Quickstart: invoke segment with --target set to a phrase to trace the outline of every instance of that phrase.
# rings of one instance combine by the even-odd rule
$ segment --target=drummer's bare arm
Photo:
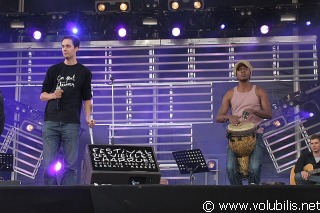
[[[248,112],[257,116],[264,119],[271,119],[273,115],[272,114],[271,106],[269,100],[268,96],[266,92],[263,88],[257,86],[256,92],[257,96],[260,98],[261,109],[260,110],[246,109],[244,111]]]
[[[229,90],[224,96],[222,102],[222,103],[219,109],[218,114],[216,118],[216,122],[223,123],[228,121],[233,124],[236,125],[240,123],[239,118],[239,117],[231,115],[232,114],[227,114],[231,105],[231,99],[233,94],[233,90]]]

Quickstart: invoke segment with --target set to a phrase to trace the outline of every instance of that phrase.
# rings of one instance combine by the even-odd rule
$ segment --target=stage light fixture
[[[108,0],[104,1],[95,1],[95,8],[96,12],[102,13],[111,12],[128,12],[131,10],[130,1],[112,0]]]
[[[172,35],[176,37],[178,37],[181,33],[181,32],[180,28],[176,27],[175,26],[172,30]]]
[[[78,32],[78,28],[74,27],[72,29],[73,34],[77,34]]]
[[[202,2],[200,1],[194,1],[194,5],[193,3],[194,7],[194,9],[201,9],[202,7]]]
[[[151,26],[155,26],[159,23],[158,22],[157,18],[143,18],[142,23],[143,21],[143,25]]]
[[[311,100],[305,103],[300,106],[300,112],[301,116],[305,117],[306,118],[316,117],[315,116],[315,115],[319,115],[320,113],[320,108],[317,103],[314,99]]]
[[[67,23],[66,24],[66,28],[65,26],[66,30],[67,30],[73,34],[77,34],[80,30],[77,23],[73,22],[69,22]]]
[[[208,160],[207,161],[207,166],[209,171],[215,171],[216,172],[218,168],[218,160],[216,159],[210,159]]]
[[[34,129],[34,125],[30,124],[29,123],[26,127],[26,129],[28,132],[32,132]]]
[[[227,27],[226,26],[225,24],[221,24],[220,27],[221,30],[223,30]]]
[[[106,5],[102,3],[99,3],[97,6],[97,10],[100,12],[104,12],[106,9]]]
[[[121,27],[118,31],[118,33],[119,37],[123,38],[124,37],[127,35],[127,30],[125,28]]]
[[[57,161],[54,167],[54,170],[57,172],[61,170],[62,166],[61,162]]]
[[[58,160],[55,162],[52,163],[54,164],[51,164],[48,170],[48,172],[52,175],[54,175],[58,173],[63,167],[62,163]]]
[[[43,34],[39,31],[37,30],[33,32],[33,38],[37,40],[41,39],[42,35]]]
[[[127,11],[128,9],[128,4],[124,3],[121,3],[119,7],[121,11]]]
[[[168,3],[168,9],[172,11],[183,10],[200,10],[204,9],[204,1],[202,0],[181,0],[171,1],[169,0]]]
[[[176,10],[178,10],[180,6],[179,2],[177,1],[169,1],[169,9]]]
[[[266,25],[262,25],[260,29],[260,32],[263,34],[267,34],[269,31],[269,27]]]
[[[25,25],[23,21],[11,21],[10,24],[10,28],[15,29],[24,29],[25,27]]]
[[[283,115],[279,116],[275,118],[270,120],[266,120],[261,123],[260,126],[260,127],[264,128],[265,132],[266,132],[280,128],[286,125],[287,125],[287,121]]]
[[[309,26],[313,23],[310,21],[306,21],[305,25],[308,26]]]
[[[272,123],[274,127],[278,128],[284,125],[284,124],[283,120],[278,119],[274,121],[272,122],[274,123]]]
[[[297,19],[297,15],[295,14],[281,14],[280,19],[281,22],[295,22]]]
[[[148,9],[153,10],[158,8],[159,6],[159,0],[145,0],[144,5],[146,9]]]

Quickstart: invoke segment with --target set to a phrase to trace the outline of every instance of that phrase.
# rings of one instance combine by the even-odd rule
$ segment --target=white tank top
[[[238,116],[242,116],[243,111],[247,108],[256,110],[260,110],[261,108],[260,100],[258,96],[256,94],[256,85],[253,85],[251,91],[247,92],[239,92],[237,89],[237,85],[234,89],[233,97],[232,97],[231,101],[231,105],[232,115]],[[257,116],[252,114],[245,120],[251,122],[258,126],[262,121],[262,119],[261,118]],[[241,118],[240,118],[241,123],[245,119]]]

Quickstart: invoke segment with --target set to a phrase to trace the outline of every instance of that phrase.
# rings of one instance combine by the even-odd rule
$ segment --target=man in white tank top
[[[263,119],[272,119],[272,111],[268,96],[265,90],[261,87],[250,83],[250,79],[252,74],[253,68],[248,61],[240,61],[235,64],[233,71],[236,77],[239,82],[238,86],[227,91],[224,96],[215,121],[222,123],[227,122],[234,126],[239,126],[244,121],[252,123],[257,126],[256,141],[256,146],[250,155],[249,170],[248,177],[244,177],[243,177],[239,171],[239,167],[237,159],[237,155],[229,146],[227,150],[227,173],[229,181],[231,185],[243,185],[243,179],[248,178],[248,184],[260,184],[261,170],[261,160],[263,152],[263,142],[262,137],[263,129],[258,127]]]

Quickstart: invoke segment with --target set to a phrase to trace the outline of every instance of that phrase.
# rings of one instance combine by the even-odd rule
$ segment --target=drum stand
[[[194,179],[195,181],[194,173],[209,172],[206,162],[204,158],[200,149],[195,149],[193,150],[186,150],[182,151],[172,152],[180,172],[180,174],[189,174],[190,176],[190,185],[193,185]]]

